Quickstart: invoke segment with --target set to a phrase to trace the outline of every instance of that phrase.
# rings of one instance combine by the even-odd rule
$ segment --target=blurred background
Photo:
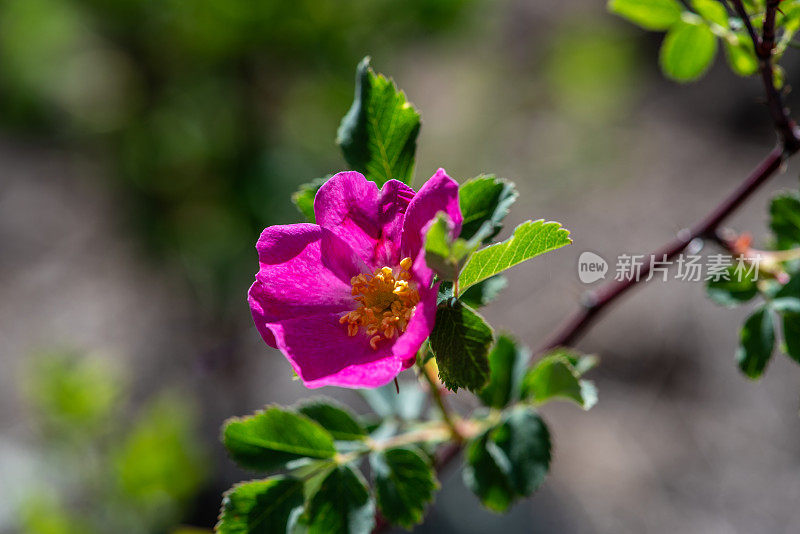
[[[340,119],[351,103],[355,65],[369,53],[377,70],[393,76],[424,115],[415,183],[420,184],[440,165],[459,181],[487,171],[514,180],[521,193],[509,223],[535,218],[557,219],[573,232],[575,245],[511,271],[512,290],[485,311],[488,319],[535,347],[572,309],[583,288],[575,272],[579,253],[591,249],[613,262],[618,254],[644,254],[696,220],[751,169],[774,142],[758,81],[737,79],[721,59],[701,83],[683,87],[664,80],[657,70],[658,35],[644,33],[606,13],[602,1],[512,0],[260,0],[1,0],[0,5],[0,534],[202,533],[213,527],[223,490],[249,475],[234,468],[217,440],[224,418],[308,396],[282,356],[262,343],[250,319],[245,295],[257,267],[254,243],[264,226],[301,220],[288,198],[300,183],[345,168],[333,139]],[[799,370],[785,358],[777,358],[759,384],[741,377],[732,359],[744,310],[719,309],[705,299],[702,284],[671,281],[640,288],[591,331],[579,346],[602,357],[595,378],[601,402],[588,414],[566,404],[545,407],[557,450],[546,487],[504,517],[485,512],[461,482],[458,468],[442,474],[443,489],[421,532],[710,532],[797,532],[800,523]],[[767,189],[730,222],[764,239]],[[353,391],[323,390],[364,412],[367,408]],[[790,168],[772,187],[796,188],[796,172]],[[789,85],[800,72],[790,54],[786,66]]]

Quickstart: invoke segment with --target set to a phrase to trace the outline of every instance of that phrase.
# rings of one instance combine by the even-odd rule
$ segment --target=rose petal
[[[341,314],[327,314],[311,317],[285,320],[265,325],[274,335],[278,347],[287,357],[306,387],[316,388],[328,385],[352,388],[375,388],[390,382],[403,368],[403,362],[392,354],[392,345],[383,341],[375,351],[369,344],[369,336],[361,332],[353,337],[347,335],[347,328],[339,322]]]
[[[330,178],[319,190],[315,198],[314,207],[317,224],[327,229],[348,244],[356,254],[368,264],[373,265],[377,242],[381,232],[379,217],[380,193],[375,183],[368,180],[358,172],[351,171],[339,173]]]
[[[264,230],[257,244],[260,268],[248,294],[248,299],[255,322],[267,343],[275,347],[273,335],[259,326],[265,322],[332,312],[342,312],[356,307],[351,295],[350,278],[360,271],[352,264],[354,255],[347,245],[333,236],[327,235],[325,230],[312,223],[269,227]]]
[[[405,256],[416,258],[421,248],[424,237],[423,230],[428,222],[435,217],[439,211],[444,211],[450,218],[454,224],[453,237],[459,236],[462,220],[458,197],[458,184],[440,168],[422,187],[411,202],[406,212],[403,227],[401,250]]]
[[[397,265],[401,259],[399,250],[402,236],[404,217],[409,204],[415,195],[414,190],[405,184],[397,180],[389,180],[384,185],[381,191],[379,211],[379,222],[381,229],[381,234],[377,244],[376,263],[383,263],[383,265]]]

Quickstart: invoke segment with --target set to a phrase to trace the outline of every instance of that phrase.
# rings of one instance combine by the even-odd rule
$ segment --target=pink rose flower
[[[272,225],[264,230],[256,246],[259,257],[259,271],[247,297],[256,326],[267,344],[281,350],[308,388],[330,385],[353,388],[374,388],[388,383],[399,373],[413,364],[418,350],[433,328],[436,312],[438,284],[433,284],[433,272],[424,264],[424,227],[442,210],[454,223],[454,238],[459,233],[462,220],[458,199],[458,185],[442,168],[416,192],[398,180],[390,180],[380,189],[358,172],[342,172],[332,177],[318,191],[314,204],[317,224]]]

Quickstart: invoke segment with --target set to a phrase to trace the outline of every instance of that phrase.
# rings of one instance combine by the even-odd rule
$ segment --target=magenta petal
[[[329,230],[325,228],[321,228],[321,235],[320,248],[321,260],[325,268],[335,275],[349,286],[353,276],[372,270],[359,255],[355,253],[349,245]]]
[[[257,244],[260,268],[248,294],[248,299],[255,322],[267,343],[275,347],[275,339],[260,325],[277,320],[336,312],[342,312],[353,308],[354,304],[350,293],[351,287],[349,280],[356,271],[348,272],[347,264],[340,258],[352,258],[353,253],[346,245],[332,237],[326,247],[327,258],[322,257],[325,230],[311,223],[270,227],[264,230]]]
[[[406,212],[401,247],[404,256],[415,258],[420,250],[424,238],[423,231],[428,222],[435,217],[438,212],[443,211],[449,216],[454,225],[453,237],[459,235],[462,221],[462,216],[459,205],[457,182],[451,178],[440,168],[422,187],[411,202]]]
[[[424,249],[420,249],[419,253],[413,262],[411,270],[414,279],[419,287],[425,287],[429,288],[433,282],[434,278],[434,271],[428,267],[425,261],[425,256]]]
[[[392,355],[392,347],[389,343],[380,344],[377,351],[369,346],[369,336],[361,334],[351,337],[347,335],[347,330],[339,321],[341,314],[328,314],[311,317],[287,320],[265,325],[274,334],[278,348],[286,355],[297,373],[307,387],[314,388],[330,385],[351,388],[375,388],[390,382],[403,368],[403,362]]]
[[[270,314],[266,313],[262,305],[261,301],[266,300],[263,295],[264,291],[259,282],[255,281],[251,286],[248,292],[248,303],[251,311],[251,315],[259,333],[267,344],[273,348],[277,348],[276,341],[273,334],[266,326],[267,322],[275,319],[274,314]]]
[[[381,232],[377,245],[376,262],[386,265],[397,265],[401,259],[400,254],[400,246],[403,228],[403,223],[406,211],[415,194],[414,190],[405,184],[397,180],[389,180],[384,185],[381,191],[379,211],[379,221]]]
[[[358,172],[351,171],[339,173],[330,178],[319,190],[315,198],[314,207],[317,224],[327,229],[348,244],[354,252],[368,264],[373,265],[377,241],[380,237],[381,229],[379,218],[380,200],[380,193],[375,183],[368,180]]]

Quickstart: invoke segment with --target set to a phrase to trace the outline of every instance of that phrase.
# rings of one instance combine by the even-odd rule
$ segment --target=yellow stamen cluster
[[[356,336],[362,327],[370,337],[369,344],[375,350],[382,339],[392,339],[405,331],[415,307],[419,302],[419,296],[409,270],[412,264],[411,258],[404,258],[396,270],[387,266],[376,270],[374,274],[359,274],[351,279],[352,289],[351,293],[359,304],[358,308],[341,317],[340,323],[347,325],[348,336]]]

